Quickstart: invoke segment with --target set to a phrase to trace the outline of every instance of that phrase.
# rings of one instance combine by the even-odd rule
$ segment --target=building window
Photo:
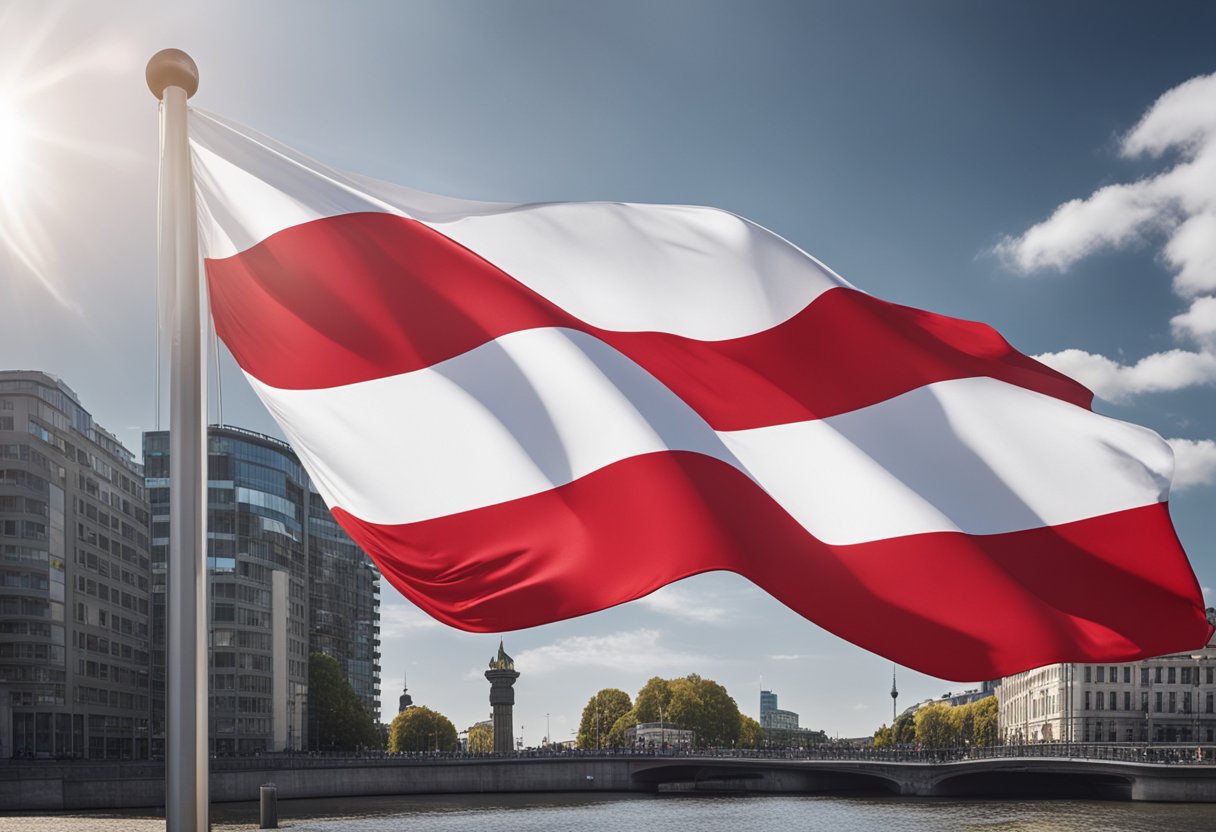
[[[1087,711],[1091,709],[1091,695],[1090,691],[1084,691],[1084,698],[1083,709]]]
[[[1086,665],[1084,669],[1084,682],[1088,683],[1092,681],[1092,666]]]
[[[1104,710],[1105,697],[1104,692],[1098,691],[1096,694],[1096,710]],[[1101,668],[1098,669],[1101,671]]]
[[[1190,691],[1185,691],[1183,697],[1183,712],[1188,714],[1192,712],[1192,695]]]
[[[1162,692],[1158,691],[1155,694],[1155,703],[1154,711],[1158,713],[1162,712],[1163,706],[1163,699]]]
[[[1154,681],[1158,684],[1162,683],[1162,666],[1155,666],[1155,677]]]
[[[1105,683],[1105,666],[1098,666],[1096,669],[1096,681],[1099,683]]]
[[[1182,667],[1181,670],[1180,683],[1186,685],[1191,684],[1191,667]]]
[[[1167,671],[1167,680],[1169,684],[1176,684],[1176,667],[1170,666]]]
[[[1171,714],[1177,712],[1177,693],[1173,691],[1169,692],[1168,706],[1168,710]]]
[[[1125,666],[1123,669],[1123,681],[1126,685],[1131,683],[1131,673],[1132,669],[1131,666]]]
[[[1140,668],[1141,672],[1141,679],[1140,681],[1141,685],[1146,686],[1149,684],[1149,668],[1146,666]]]
[[[1128,711],[1132,710],[1132,695],[1130,691],[1124,691],[1124,710]]]
[[[1216,712],[1214,709],[1214,695],[1211,691],[1206,694],[1206,712],[1210,714]]]

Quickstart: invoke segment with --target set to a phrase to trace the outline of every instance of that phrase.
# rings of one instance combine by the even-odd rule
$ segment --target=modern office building
[[[1098,664],[1067,663],[1050,665],[1003,678],[996,692],[999,704],[998,731],[1003,742],[1151,742],[1216,743],[1216,637],[1205,648],[1133,662]],[[1209,621],[1216,613],[1208,610]]]
[[[307,546],[309,566],[309,608],[310,612],[309,649],[329,655],[339,663],[356,694],[377,723],[380,717],[379,653],[379,604],[380,576],[371,561],[337,523],[319,495],[310,490],[308,497],[308,524]]]
[[[147,758],[150,746],[150,577],[147,504],[141,467],[114,436],[96,424],[69,387],[54,377],[38,371],[0,371],[0,757]]]
[[[795,712],[779,709],[777,694],[771,691],[761,690],[760,695],[760,727],[767,731],[797,731],[799,727],[799,715]]]
[[[271,437],[238,428],[212,426],[208,438],[208,512],[210,731],[212,753],[221,755],[308,749],[309,733],[308,693],[308,654],[314,650],[332,655],[347,672],[354,688],[378,717],[379,678],[378,575],[365,557],[331,520],[289,445]],[[144,434],[146,481],[151,506],[154,615],[153,681],[156,691],[153,730],[158,742],[163,741],[165,657],[164,605],[169,513],[169,441],[165,431]]]

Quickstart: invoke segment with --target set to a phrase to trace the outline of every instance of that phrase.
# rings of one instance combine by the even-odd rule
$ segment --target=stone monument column
[[[513,724],[514,684],[520,674],[514,670],[514,662],[505,652],[502,640],[497,656],[491,660],[485,676],[491,685],[490,696],[490,703],[492,707],[493,735],[493,749],[495,753],[508,753],[514,750]]]

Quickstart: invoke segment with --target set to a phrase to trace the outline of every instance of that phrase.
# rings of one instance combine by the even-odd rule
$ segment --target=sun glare
[[[20,173],[22,165],[23,133],[19,115],[15,107],[1,96],[0,98],[0,198],[11,200],[14,196],[13,192],[19,185]]]

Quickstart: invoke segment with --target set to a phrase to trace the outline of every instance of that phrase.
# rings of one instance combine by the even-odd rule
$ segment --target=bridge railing
[[[1040,758],[1115,761],[1131,763],[1200,766],[1216,766],[1216,745],[1210,744],[1052,743],[930,748],[919,745],[860,747],[832,743],[793,749],[737,749],[733,748],[683,749],[618,748],[612,749],[535,749],[499,754],[462,752],[427,752],[391,753],[379,751],[351,752],[284,752],[211,758],[211,771],[351,767],[385,765],[427,765],[454,762],[514,760],[518,761],[593,758],[718,758],[748,760],[839,761],[939,764],[993,759]],[[27,765],[43,762],[61,765],[97,765],[97,760],[24,760],[0,761],[0,765]],[[131,761],[128,765],[157,765],[155,761]]]
[[[236,770],[267,767],[300,768],[386,764],[391,765],[430,764],[450,761],[567,759],[574,758],[720,758],[748,760],[837,760],[937,764],[991,759],[1042,758],[1116,761],[1129,763],[1216,766],[1216,745],[1163,744],[1036,743],[993,746],[974,746],[931,748],[915,745],[864,748],[831,744],[794,749],[736,749],[732,748],[684,749],[638,749],[630,748],[598,749],[526,750],[501,754],[458,752],[417,752],[405,753],[369,752],[342,754],[298,753],[216,758],[212,760],[212,770]]]

